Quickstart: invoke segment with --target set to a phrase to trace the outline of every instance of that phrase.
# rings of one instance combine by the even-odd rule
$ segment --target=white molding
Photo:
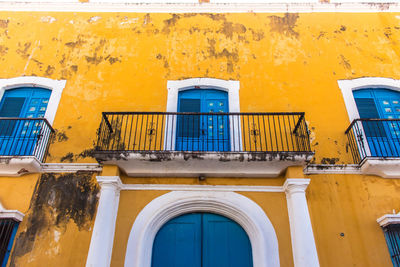
[[[345,104],[348,114],[351,123],[355,119],[360,118],[356,104],[354,99],[353,92],[354,91],[365,88],[381,88],[394,90],[400,92],[400,80],[395,80],[390,78],[374,77],[366,77],[364,78],[360,78],[349,80],[338,80],[338,85],[342,92]]]
[[[381,227],[385,227],[391,224],[400,224],[400,214],[386,214],[381,217],[377,219],[377,221]]]
[[[283,186],[248,186],[240,185],[236,186],[222,185],[197,185],[175,184],[124,184],[121,190],[151,190],[164,191],[162,190],[169,191],[201,191],[224,192],[280,192],[278,193],[284,192]]]
[[[297,267],[319,267],[319,261],[317,251],[307,203],[305,191],[310,183],[310,179],[286,179],[283,188],[285,189],[287,201],[288,211],[290,225],[291,239],[293,252],[294,266]]]
[[[45,115],[45,117],[52,126],[56,113],[61,97],[62,92],[66,84],[66,80],[55,80],[47,78],[42,77],[28,76],[23,76],[21,77],[12,78],[4,79],[0,79],[0,100],[5,92],[5,90],[12,89],[20,87],[39,87],[51,90],[51,94]]]
[[[315,174],[362,174],[360,167],[358,164],[345,164],[341,165],[341,164],[336,165],[332,164],[308,164],[304,169],[304,174],[308,175]]]
[[[0,11],[19,11],[42,12],[106,12],[122,12],[145,13],[316,13],[320,12],[323,13],[327,12],[332,13],[371,13],[394,12],[400,12],[400,3],[369,3],[275,3],[255,4],[245,3],[225,4],[221,3],[181,4],[155,4],[120,2],[116,3],[108,2],[95,2],[81,3],[71,1],[65,2],[42,2],[22,1],[18,2],[10,1],[0,3]]]
[[[96,178],[101,188],[99,202],[97,209],[96,217],[94,225],[87,259],[86,263],[86,267],[110,267],[115,231],[115,227],[119,204],[120,190],[122,186],[122,183],[119,176],[97,176]]]
[[[240,81],[225,80],[212,78],[193,78],[189,79],[173,81],[171,80],[167,82],[168,95],[166,112],[177,112],[178,100],[178,92],[193,89],[215,89],[227,92],[228,94],[228,100],[229,112],[240,112],[240,104],[239,97]],[[165,150],[175,150],[176,128],[176,118],[172,118],[173,125],[165,128],[165,142],[164,146]],[[240,119],[235,123],[230,123],[230,136],[235,137],[231,141],[231,148],[237,148],[237,151],[241,151],[241,142]],[[172,142],[167,141],[172,139]],[[238,133],[240,134],[233,134]]]
[[[0,201],[0,217],[1,219],[10,218],[14,219],[20,222],[23,220],[24,214],[21,212],[17,210],[8,210],[4,208]]]
[[[0,156],[0,176],[13,176],[17,177],[25,174],[32,173],[74,173],[80,171],[95,171],[99,172],[102,170],[102,166],[97,163],[43,163],[38,160],[35,156]]]
[[[400,179],[400,158],[396,157],[398,158],[384,158],[380,159],[374,158],[366,158],[361,162],[360,167],[362,174],[367,175],[375,175],[379,176],[383,178]]]
[[[233,192],[191,192],[173,191],[157,198],[150,202],[138,215],[134,223],[130,233],[126,250],[125,263],[125,267],[150,267],[153,242],[157,232],[165,223],[173,218],[186,213],[195,212],[210,212],[220,214],[229,218],[240,224],[248,235],[251,243],[253,256],[253,267],[266,267],[279,266],[279,253],[278,242],[274,228],[266,214],[255,202],[244,196]]]
[[[101,165],[97,163],[42,163],[41,165],[42,169],[41,170],[42,172],[51,173],[73,173],[79,171],[101,171],[102,169]]]

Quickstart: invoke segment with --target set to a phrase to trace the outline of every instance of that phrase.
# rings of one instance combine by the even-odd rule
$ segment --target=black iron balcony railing
[[[305,120],[304,113],[184,113],[162,112],[103,112],[101,125],[98,131],[97,151],[120,151],[137,152],[160,151],[187,151],[198,152],[213,151],[236,152],[311,152],[309,136]]]
[[[355,119],[345,132],[348,138],[349,147],[351,151],[354,163],[358,164],[368,157],[385,158],[400,157],[400,119]]]
[[[0,117],[0,156],[35,156],[38,160],[42,162],[44,161],[48,151],[49,141],[52,137],[54,133],[53,129],[46,119],[42,118],[22,118]]]

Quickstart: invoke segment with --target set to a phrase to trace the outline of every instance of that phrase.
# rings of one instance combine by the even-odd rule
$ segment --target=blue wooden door
[[[178,115],[177,122],[177,127],[176,150],[181,151],[230,151],[229,126],[229,119],[227,115],[195,115],[184,114]],[[228,94],[223,91],[211,89],[202,90],[194,89],[180,92],[178,98],[178,112],[209,113],[226,113],[229,111],[228,106]]]
[[[207,213],[195,213],[193,214],[186,214],[173,219],[168,222],[160,229],[155,238],[153,246],[152,259],[152,267],[249,267],[253,266],[252,257],[251,245],[248,237],[244,230],[235,222],[225,217],[219,215]]]
[[[354,92],[355,101],[361,118],[399,119],[400,119],[400,94],[396,91],[385,89],[362,89]],[[371,154],[371,156],[396,157],[400,156],[400,125],[399,121],[370,121],[368,122],[363,122],[363,127]]]
[[[50,90],[41,88],[19,88],[5,91],[5,92],[0,103],[0,117],[33,118],[43,118],[45,114],[50,96],[51,92]],[[0,123],[0,155],[31,155],[35,147],[39,134],[40,134],[42,122],[38,121],[18,120],[2,120]]]

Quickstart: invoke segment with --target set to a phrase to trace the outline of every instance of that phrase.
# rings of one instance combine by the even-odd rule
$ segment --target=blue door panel
[[[176,218],[168,222],[160,229],[155,238],[153,246],[152,263],[152,267],[186,267],[190,266],[197,267],[201,267],[201,214],[187,214]]]
[[[396,91],[385,89],[363,89],[352,92],[361,118],[400,119],[400,94]],[[363,122],[363,127],[371,153],[371,156],[396,157],[400,156],[400,131],[399,122],[393,121],[394,122],[371,121],[369,122]]]
[[[153,246],[152,263],[152,267],[229,267],[253,267],[251,245],[248,237],[244,230],[235,222],[223,216],[207,213],[196,213],[183,215],[173,219],[168,222],[160,229],[155,238]]]
[[[203,214],[203,267],[249,267],[253,266],[252,261],[252,253],[249,239],[242,227],[235,222],[225,217],[214,214]]]
[[[41,88],[19,88],[5,91],[5,92],[0,103],[0,117],[40,118],[44,118],[51,92],[50,90]],[[13,120],[2,120],[0,123],[0,155],[32,155],[36,146],[37,141],[40,134],[43,122],[41,121]]]
[[[229,130],[229,120],[227,116],[209,115],[177,115],[177,136],[175,149],[179,151],[230,151]],[[225,113],[229,112],[228,105],[228,94],[223,91],[211,89],[202,90],[194,89],[180,92],[178,98],[178,112]]]

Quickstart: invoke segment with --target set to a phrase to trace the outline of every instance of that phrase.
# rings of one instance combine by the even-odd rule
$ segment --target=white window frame
[[[61,98],[62,92],[66,84],[66,80],[55,80],[47,78],[41,77],[27,76],[20,77],[5,79],[0,79],[0,102],[6,90],[12,89],[16,89],[22,87],[30,87],[34,88],[36,87],[43,88],[51,90],[51,95],[49,101],[44,118],[52,125],[54,121],[57,109]]]
[[[226,80],[211,78],[193,78],[189,79],[174,81],[172,80],[167,82],[168,97],[167,100],[167,112],[177,112],[178,100],[178,92],[193,89],[215,89],[227,92],[228,94],[228,112],[240,112],[239,93],[240,85],[239,81]],[[231,148],[235,148],[235,151],[242,151],[240,119],[238,119],[237,123],[230,123],[230,136],[235,138],[230,138]],[[176,119],[174,119],[172,127],[166,127],[165,131],[164,146],[164,150],[175,150],[176,132]],[[232,134],[237,133],[239,134]]]
[[[363,78],[359,78],[350,80],[338,80],[338,84],[343,96],[345,104],[349,118],[351,124],[353,120],[361,118],[360,117],[357,106],[354,98],[353,91],[367,88],[374,89],[388,89],[400,92],[400,80],[395,80],[390,78],[376,77],[367,77]],[[371,154],[368,144],[364,144],[365,152],[366,156],[370,156]],[[361,126],[360,130],[364,136],[366,136],[364,131]],[[365,138],[363,141],[367,142]],[[358,140],[355,141],[358,142]]]

